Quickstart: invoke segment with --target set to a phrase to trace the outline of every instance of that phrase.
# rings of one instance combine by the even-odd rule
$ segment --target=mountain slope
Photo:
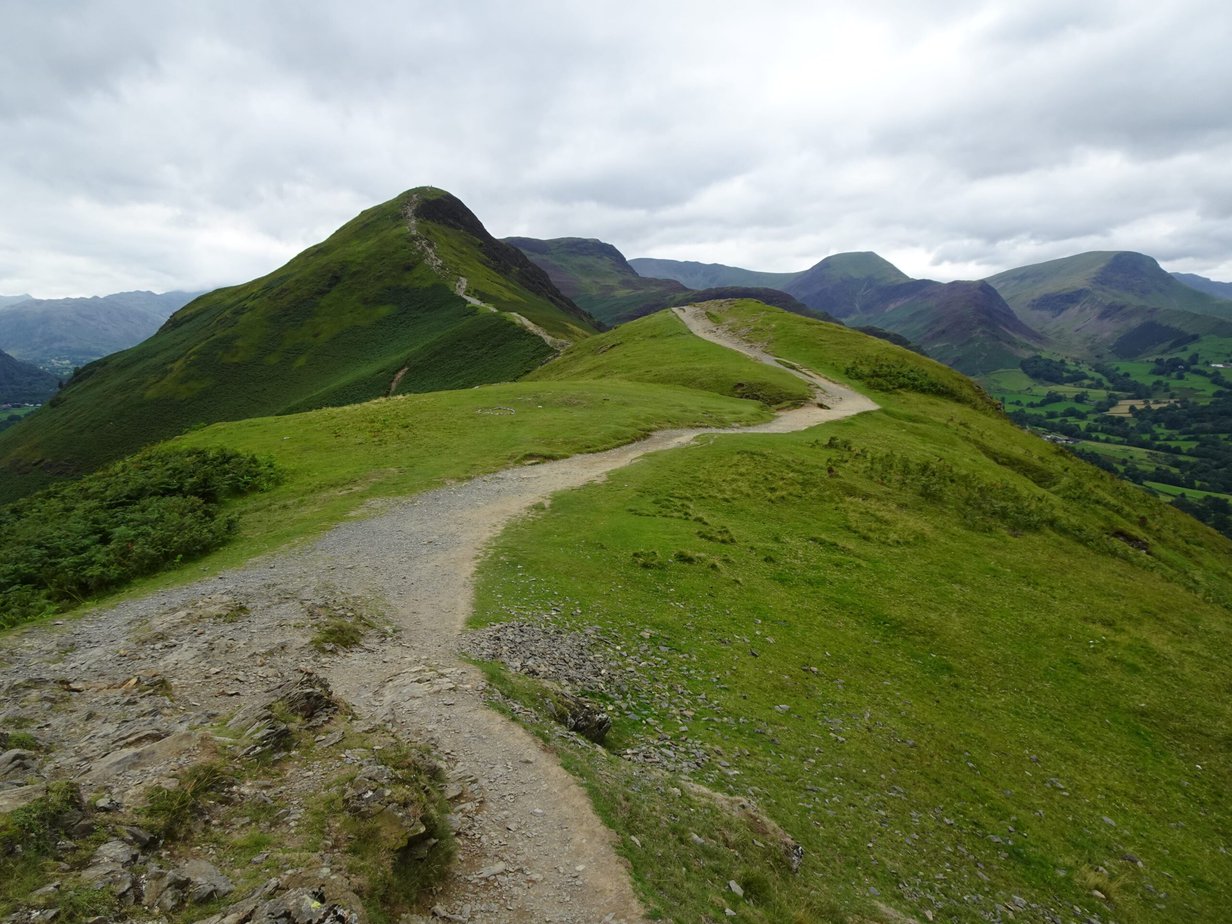
[[[565,238],[542,240],[522,237],[504,238],[505,243],[518,248],[533,262],[544,270],[559,290],[604,324],[615,324],[665,306],[675,296],[689,291],[684,285],[673,280],[645,278],[637,273],[614,246],[595,239]]]
[[[876,326],[903,336],[926,351],[931,356],[969,375],[975,375],[1017,364],[1023,358],[1039,351],[1045,339],[1022,322],[994,289],[985,282],[958,281],[945,284],[927,280],[913,280],[905,283],[871,288],[865,292],[861,301],[861,311],[846,316],[846,323],[856,326]]]
[[[0,404],[15,403],[40,403],[48,399],[57,390],[59,379],[31,364],[23,362],[0,350]]]
[[[1232,336],[1232,302],[1187,287],[1162,270],[1154,259],[1134,252],[1092,252],[1005,271],[987,280],[1026,323],[1049,337],[1059,351],[1078,358],[1097,359],[1113,356],[1126,359],[1171,350],[1204,335]]]
[[[441,190],[420,187],[363,213],[268,276],[199,297],[172,316],[154,337],[133,348],[84,367],[50,405],[0,436],[0,498],[13,498],[55,475],[81,473],[154,441],[204,423],[356,402],[389,394],[465,387],[519,377],[555,353],[556,346],[591,334],[595,323],[554,288],[546,275],[516,250],[492,238],[460,201]]]
[[[716,312],[720,322],[777,355],[869,391],[885,410],[785,436],[718,436],[679,452],[655,454],[617,476],[553,498],[551,507],[508,528],[477,576],[478,649],[503,662],[498,688],[526,708],[515,713],[545,736],[553,729],[535,673],[563,683],[573,665],[551,653],[581,645],[597,667],[586,676],[614,721],[607,750],[553,736],[616,829],[650,912],[679,920],[717,919],[730,907],[744,920],[1009,920],[1088,920],[1220,920],[1230,862],[1216,850],[1232,817],[1224,793],[1232,778],[1226,745],[1232,722],[1225,699],[1232,585],[1228,542],[1164,504],[1010,425],[994,410],[945,395],[965,379],[948,369],[846,330],[744,304]]]
[[[1196,274],[1186,273],[1171,273],[1172,276],[1183,284],[1193,289],[1218,298],[1232,300],[1232,283],[1213,280]]]
[[[4,308],[12,305],[19,304],[31,300],[33,297],[27,294],[11,296],[0,295],[0,308]]]
[[[787,284],[801,273],[772,273],[755,271],[719,264],[706,264],[693,261],[681,261],[651,258],[633,258],[628,262],[638,274],[645,277],[675,280],[694,290],[732,286],[751,287],[763,287],[784,290]]]
[[[135,345],[155,333],[170,315],[202,293],[171,292],[160,294],[135,290],[101,297],[54,299],[30,299],[0,309],[0,347],[16,357],[35,364],[59,359],[70,368]]]
[[[855,252],[831,255],[783,284],[783,289],[811,308],[818,309],[839,318],[862,313],[876,300],[876,293],[885,287],[908,282],[910,278],[891,263],[873,252]]]

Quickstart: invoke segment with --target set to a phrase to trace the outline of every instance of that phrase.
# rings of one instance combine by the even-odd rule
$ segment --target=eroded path
[[[701,434],[733,431],[692,429],[657,432],[643,441],[604,452],[512,469],[365,510],[362,518],[339,525],[312,545],[255,560],[244,568],[102,611],[57,630],[55,672],[77,678],[157,670],[207,715],[263,691],[288,670],[305,665],[322,674],[360,717],[432,745],[467,793],[455,805],[459,842],[458,874],[438,900],[438,915],[473,922],[636,922],[644,919],[625,866],[581,788],[529,734],[485,706],[483,677],[454,654],[458,636],[472,608],[472,578],[485,545],[511,520],[557,492],[584,485],[651,452],[684,446]],[[322,660],[306,645],[305,605],[324,597],[375,599],[396,630],[388,637]],[[243,621],[193,632],[154,646],[137,647],[132,642],[153,623],[207,596],[241,600],[253,615]],[[867,397],[811,374],[792,369],[816,388],[818,401],[741,432],[787,432],[877,408]],[[676,310],[693,332],[769,363],[775,360],[710,325],[701,309]],[[20,637],[0,680],[50,648],[34,629]],[[93,765],[85,755],[75,771],[84,777]]]

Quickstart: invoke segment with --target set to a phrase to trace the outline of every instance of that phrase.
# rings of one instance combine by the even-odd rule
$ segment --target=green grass
[[[732,397],[754,399],[773,408],[803,403],[811,396],[807,385],[786,370],[747,360],[735,351],[708,342],[692,335],[681,320],[670,311],[662,311],[574,345],[559,357],[528,375],[526,381],[601,381],[620,380],[684,386],[714,392]]]
[[[80,474],[197,425],[353,403],[386,395],[403,369],[397,390],[425,392],[517,379],[553,354],[542,339],[504,318],[470,306],[453,292],[453,278],[442,279],[427,265],[411,237],[403,210],[413,191],[368,210],[273,273],[252,282],[208,293],[175,314],[158,334],[138,346],[87,365],[41,410],[0,434],[0,502],[15,498],[58,476]],[[590,326],[532,289],[535,279],[522,279],[512,267],[502,276],[492,268],[504,249],[475,222],[470,233],[425,219],[419,222],[421,233],[438,238],[450,270],[470,276],[481,295],[504,310],[517,310],[564,337],[584,337]],[[469,213],[454,199],[434,190],[442,222]]]
[[[138,594],[239,565],[254,556],[322,532],[373,500],[403,496],[508,467],[612,448],[664,428],[696,426],[740,426],[767,420],[771,413],[761,404],[679,386],[614,381],[517,383],[394,398],[300,414],[216,424],[165,443],[170,449],[234,449],[274,463],[280,480],[265,492],[228,501],[223,510],[236,525],[226,546],[172,570],[136,581],[124,594]],[[735,366],[756,364],[726,350]],[[89,607],[102,601],[97,598],[82,602]]]
[[[965,403],[899,388],[877,394],[885,409],[795,435],[726,435],[689,451],[649,456],[598,484],[557,496],[549,509],[505,531],[479,572],[477,624],[558,610],[576,629],[596,624],[645,661],[645,685],[626,702],[614,702],[616,741],[702,747],[711,757],[692,777],[712,789],[748,798],[807,849],[799,875],[785,875],[769,856],[739,857],[738,819],[673,795],[672,782],[593,748],[562,746],[619,836],[649,906],[678,921],[722,917],[729,878],[761,881],[768,896],[737,909],[745,920],[789,920],[784,908],[818,909],[810,920],[858,913],[877,918],[879,900],[918,919],[979,920],[1022,896],[1020,919],[1042,920],[1044,912],[1126,921],[1219,920],[1226,905],[1232,776],[1232,712],[1228,704],[1232,545],[1161,502],[1024,433],[982,407],[979,394],[916,360],[914,375],[872,377],[952,393]],[[834,375],[914,360],[853,341],[824,325],[742,307],[728,316],[766,340],[776,353]]]

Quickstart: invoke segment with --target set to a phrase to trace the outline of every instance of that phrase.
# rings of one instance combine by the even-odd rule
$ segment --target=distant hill
[[[612,245],[595,239],[563,238],[543,240],[513,236],[504,242],[519,249],[533,262],[544,270],[559,290],[604,324],[616,324],[667,306],[674,296],[689,291],[682,283],[666,279],[644,278],[631,267],[619,250]]]
[[[351,403],[391,394],[458,388],[520,377],[569,343],[596,330],[595,321],[565,297],[521,252],[494,239],[460,201],[442,190],[419,187],[363,213],[268,276],[201,296],[174,314],[155,335],[139,345],[86,365],[43,411],[0,435],[0,499],[12,499],[54,476],[80,473],[197,425]]]
[[[833,321],[833,317],[822,311],[814,311],[790,294],[778,289],[749,284],[718,285],[701,289],[690,288],[675,280],[640,276],[615,246],[595,239],[565,238],[542,240],[515,236],[504,240],[522,251],[533,262],[544,270],[561,291],[606,325],[618,325],[669,307],[707,300],[751,298],[793,312]]]
[[[54,376],[31,364],[23,362],[0,350],[0,404],[42,403],[54,394],[60,381]]]
[[[783,289],[811,308],[819,309],[840,318],[861,314],[880,302],[880,292],[886,287],[909,282],[910,278],[887,260],[872,252],[853,252],[833,255],[825,258],[807,270],[797,274],[783,285]]]
[[[99,297],[54,299],[29,299],[0,307],[0,348],[27,362],[43,364],[57,360],[70,371],[72,367],[132,346],[153,335],[169,316],[201,293],[172,292],[161,294],[144,291],[132,291]]]
[[[631,260],[630,264],[640,272],[664,272],[679,280],[734,279],[771,281],[763,283],[784,292],[806,306],[809,314],[835,318],[849,326],[875,328],[878,332],[893,335],[964,372],[975,375],[1007,365],[1016,365],[1021,358],[1037,353],[1044,338],[1021,321],[992,287],[976,282],[939,283],[927,280],[914,280],[874,252],[853,252],[830,255],[805,271],[785,274],[763,273],[719,265],[644,259]]]
[[[1232,336],[1232,303],[1186,286],[1164,271],[1154,259],[1135,252],[1092,252],[1005,271],[987,280],[1026,323],[1047,336],[1059,352],[1083,358],[1115,357],[1125,359],[1176,349],[1205,335]]]
[[[691,261],[682,261],[648,258],[634,258],[628,262],[641,276],[675,280],[691,289],[698,290],[727,286],[762,287],[785,290],[787,284],[801,273],[772,273],[755,271],[719,264],[707,264]]]
[[[1219,298],[1232,300],[1232,282],[1220,282],[1196,274],[1184,273],[1171,273],[1172,276],[1183,284],[1193,289]]]
[[[18,304],[29,300],[33,297],[25,293],[25,295],[18,295],[10,296],[0,295],[0,309],[9,305]]]

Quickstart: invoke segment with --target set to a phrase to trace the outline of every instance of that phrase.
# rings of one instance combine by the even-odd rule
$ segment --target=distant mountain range
[[[1174,278],[1193,289],[1224,299],[1232,299],[1232,282],[1219,282],[1196,274],[1184,273],[1171,273]]]
[[[1130,359],[1181,349],[1204,337],[1232,337],[1232,302],[1172,277],[1148,256],[1130,252],[1093,252],[1011,270],[980,281],[943,283],[911,279],[875,253],[836,254],[799,273],[763,273],[724,265],[638,258],[627,262],[640,273],[653,273],[688,286],[717,281],[770,285],[788,293],[813,310],[827,312],[850,326],[874,326],[907,338],[931,355],[973,376],[1015,366],[1024,357],[1041,352],[1053,352],[1084,360]],[[1205,281],[1209,290],[1220,291],[1221,284]]]
[[[543,240],[523,237],[504,238],[543,270],[560,290],[604,325],[617,325],[668,307],[711,299],[732,298],[753,298],[784,310],[832,320],[825,312],[811,309],[791,294],[781,289],[761,285],[758,280],[729,282],[720,274],[708,285],[690,286],[672,279],[642,277],[613,245],[595,239],[565,238]]]
[[[38,299],[25,296],[0,296],[0,348],[17,358],[67,376],[75,367],[138,343],[152,335],[170,315],[196,297],[198,293],[174,292],[159,294],[146,291],[130,291],[100,297],[51,299]]]

